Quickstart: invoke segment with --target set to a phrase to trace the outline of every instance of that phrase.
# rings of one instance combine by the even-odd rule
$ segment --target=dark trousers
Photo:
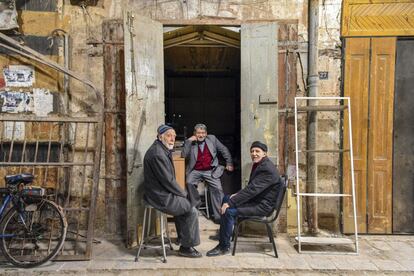
[[[197,170],[193,170],[187,175],[186,179],[187,183],[193,185],[197,186],[200,181],[206,181],[208,185],[208,189],[210,194],[210,198],[212,205],[212,213],[214,220],[220,220],[220,214],[221,204],[223,197],[223,191],[220,178],[214,178],[212,175],[212,170],[202,171]]]
[[[226,249],[230,248],[231,238],[238,213],[237,209],[235,208],[227,208],[225,214],[221,215],[220,225],[219,236],[219,244],[221,248],[222,249]],[[227,195],[223,197],[223,204],[228,202],[228,201],[230,197],[231,196]]]
[[[196,246],[200,244],[199,225],[198,216],[198,212],[196,208],[192,207],[189,212],[183,214],[179,216],[175,216],[175,223],[178,237],[180,238],[180,242],[183,247],[192,247]]]

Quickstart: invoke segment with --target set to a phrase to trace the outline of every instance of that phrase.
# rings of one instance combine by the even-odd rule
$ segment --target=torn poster
[[[34,113],[38,116],[46,116],[51,112],[53,111],[53,95],[46,89],[42,89],[35,88],[33,89],[34,105]]]
[[[9,66],[3,69],[3,73],[7,88],[8,87],[31,87],[35,81],[35,76],[34,69],[32,66],[20,65],[9,65]]]
[[[33,110],[33,97],[31,93],[27,92],[7,91],[3,91],[5,92],[0,92],[0,102],[1,112],[17,113],[22,112],[32,112]]]
[[[24,140],[25,136],[25,123],[23,122],[17,122],[5,121],[4,124],[4,137],[5,139],[16,140]]]
[[[18,14],[16,10],[16,6],[15,1],[9,0],[5,0],[7,1],[0,1],[0,30],[7,30],[14,29],[19,27],[17,20]]]

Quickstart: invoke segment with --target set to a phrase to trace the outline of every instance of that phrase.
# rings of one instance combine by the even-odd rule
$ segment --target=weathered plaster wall
[[[135,1],[119,0],[103,0],[98,7],[87,7],[83,9],[77,6],[64,5],[61,11],[61,18],[67,20],[64,27],[68,32],[71,38],[71,69],[77,72],[81,72],[85,77],[92,80],[99,88],[103,89],[103,69],[102,48],[101,44],[93,45],[87,42],[101,41],[101,23],[106,18],[112,18],[121,17],[124,9],[132,10],[139,14],[160,20],[173,19],[177,20],[190,19],[218,19],[261,20],[298,19],[299,49],[300,59],[303,65],[303,72],[300,65],[297,66],[298,74],[297,83],[299,95],[304,95],[304,79],[306,79],[307,41],[307,1],[299,0],[294,1],[278,0],[171,0],[158,1],[150,0]],[[341,53],[339,35],[341,0],[325,0],[320,3],[319,54],[319,71],[328,71],[329,79],[319,81],[319,95],[340,95]],[[86,112],[94,110],[95,98],[84,94],[85,87],[75,81],[71,81],[70,90],[71,99],[70,108],[72,112]],[[327,189],[338,189],[338,157],[320,158],[318,173],[320,179]],[[339,145],[339,134],[336,130],[340,127],[338,117],[328,116],[319,122],[321,133],[319,137],[321,144]],[[103,230],[105,217],[104,209],[104,182],[101,180],[98,203],[97,224],[98,229]],[[332,213],[339,214],[338,202],[326,204],[321,202],[320,207]],[[101,175],[105,175],[103,169]]]

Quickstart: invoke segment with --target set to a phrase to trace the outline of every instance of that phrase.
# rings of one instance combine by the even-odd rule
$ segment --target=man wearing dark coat
[[[263,142],[256,141],[251,144],[250,152],[253,163],[249,181],[246,187],[235,194],[223,197],[223,203],[221,209],[221,220],[219,234],[219,244],[214,248],[207,252],[207,256],[216,256],[230,253],[230,239],[233,231],[233,227],[237,216],[268,216],[273,212],[276,202],[276,198],[282,187],[279,174],[275,166],[267,156],[267,147]]]
[[[167,125],[161,125],[157,131],[157,138],[147,151],[144,158],[144,198],[151,206],[160,211],[174,216],[178,235],[181,245],[178,253],[180,256],[196,258],[203,256],[194,247],[200,244],[198,212],[194,206],[195,204],[188,199],[188,191],[182,189],[176,181],[175,172],[172,155],[176,134],[174,129]]]
[[[229,171],[233,171],[233,163],[231,155],[228,149],[214,135],[208,134],[206,125],[202,124],[196,124],[194,128],[194,134],[185,141],[182,155],[186,160],[186,180],[189,185],[197,186],[200,181],[205,181],[208,185],[212,207],[212,212],[213,220],[218,222],[220,219],[220,209],[223,196],[223,191],[220,178],[224,170],[224,167],[219,165],[218,158],[219,152],[226,161],[226,169]]]

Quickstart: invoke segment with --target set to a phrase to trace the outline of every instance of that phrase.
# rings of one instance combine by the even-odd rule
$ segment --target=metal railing
[[[85,260],[91,257],[93,235],[99,176],[100,152],[102,140],[102,120],[100,116],[79,118],[67,116],[56,116],[40,117],[24,114],[4,114],[0,115],[0,177],[4,178],[5,175],[26,172],[34,174],[36,178],[33,184],[46,188],[48,198],[62,206],[68,220],[68,230],[65,242],[61,252],[56,259],[61,260]]]

